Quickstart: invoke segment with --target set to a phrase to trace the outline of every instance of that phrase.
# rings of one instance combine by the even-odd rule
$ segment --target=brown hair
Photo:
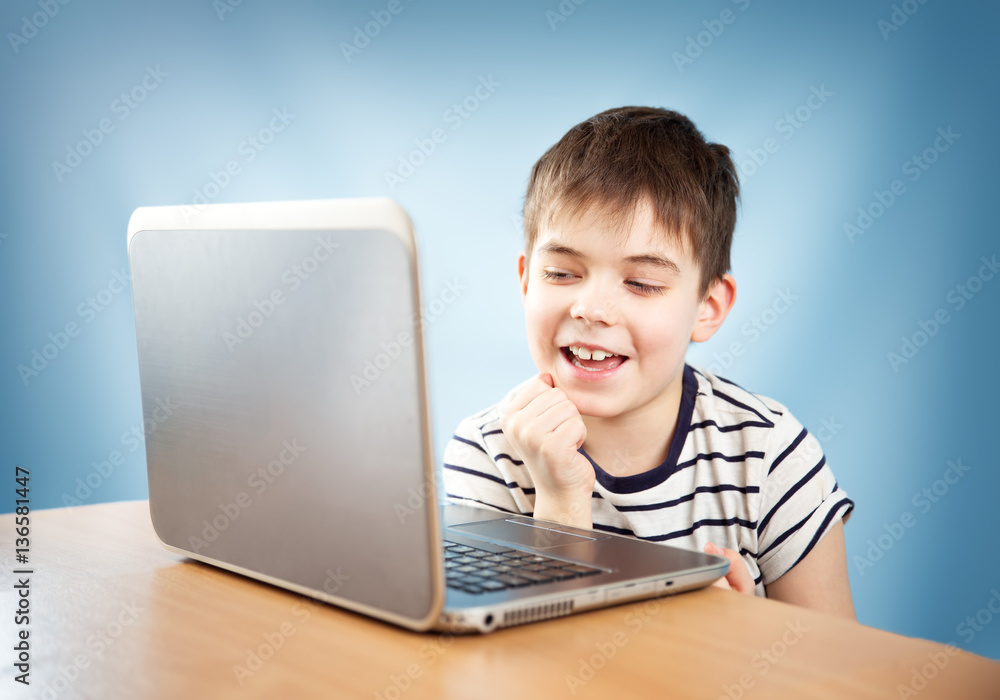
[[[523,209],[526,253],[529,259],[541,225],[565,216],[571,219],[595,206],[612,221],[619,234],[626,231],[636,207],[644,199],[652,204],[655,222],[670,236],[689,248],[701,269],[700,296],[704,296],[711,282],[719,278],[730,269],[730,248],[736,221],[736,203],[739,196],[739,180],[727,146],[709,143],[686,116],[660,108],[628,106],[604,111],[571,128],[532,168]]]

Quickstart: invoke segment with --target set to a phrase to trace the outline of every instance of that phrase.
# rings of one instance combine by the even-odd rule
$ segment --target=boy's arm
[[[855,620],[856,618],[849,583],[843,526],[842,521],[838,520],[806,556],[794,567],[772,583],[765,586],[767,597]]]
[[[516,474],[505,474],[494,460],[481,430],[473,420],[467,418],[460,423],[444,450],[442,475],[445,498],[455,502],[507,513],[523,514],[531,511],[531,505]]]
[[[772,431],[765,452],[760,504],[757,522],[757,562],[766,594],[780,600],[848,617],[854,617],[848,578],[843,526],[853,508],[853,502],[839,486],[819,443],[784,407]]]

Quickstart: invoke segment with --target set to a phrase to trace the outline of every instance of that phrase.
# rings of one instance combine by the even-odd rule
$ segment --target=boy
[[[524,204],[525,250],[519,256],[518,267],[530,352],[540,374],[512,390],[503,401],[461,422],[444,455],[444,483],[448,499],[548,520],[702,550],[730,558],[730,571],[719,585],[854,618],[841,525],[854,504],[838,486],[817,442],[782,405],[684,362],[689,341],[705,342],[720,328],[735,300],[735,281],[727,271],[740,185],[727,147],[708,143],[686,116],[658,108],[625,107],[604,112],[574,127],[534,165]]]

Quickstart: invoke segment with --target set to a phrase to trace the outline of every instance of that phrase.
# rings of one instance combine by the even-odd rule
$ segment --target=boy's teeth
[[[569,348],[572,353],[581,359],[586,360],[590,360],[601,361],[614,355],[614,353],[607,352],[600,350],[589,351],[589,349],[576,346],[570,346]]]

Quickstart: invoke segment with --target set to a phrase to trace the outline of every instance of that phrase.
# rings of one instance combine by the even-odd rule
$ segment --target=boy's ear
[[[700,304],[698,314],[691,338],[695,342],[704,342],[711,338],[720,327],[726,318],[735,301],[736,295],[736,286],[735,279],[727,273],[712,283],[706,293],[705,297]]]
[[[520,251],[518,258],[518,276],[519,276],[523,305],[527,293],[528,273],[526,256],[524,251]]]

